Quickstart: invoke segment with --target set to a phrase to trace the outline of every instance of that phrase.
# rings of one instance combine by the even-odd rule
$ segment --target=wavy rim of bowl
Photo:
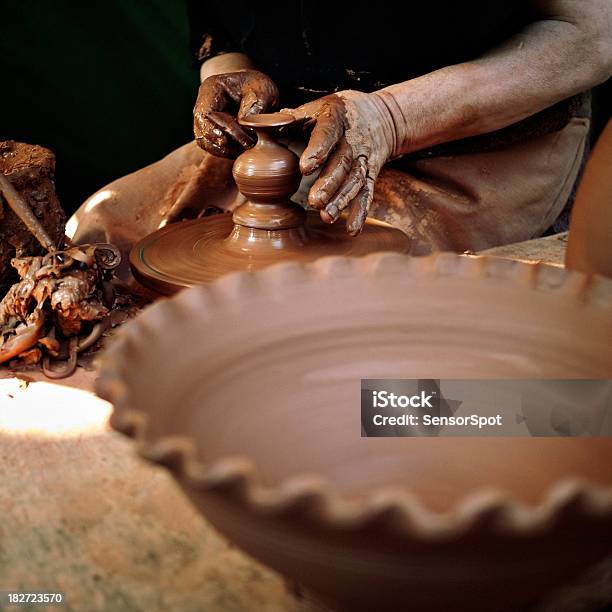
[[[469,493],[451,509],[442,513],[431,510],[405,489],[379,488],[357,500],[337,491],[323,478],[299,475],[291,476],[273,486],[263,486],[257,480],[257,469],[252,460],[223,456],[205,465],[196,459],[195,441],[187,436],[161,436],[151,441],[147,440],[148,414],[132,406],[128,385],[122,378],[123,357],[122,348],[128,339],[126,328],[136,328],[141,315],[120,331],[100,359],[100,375],[96,383],[96,393],[114,405],[110,423],[114,429],[134,439],[139,454],[145,459],[171,469],[189,488],[222,496],[257,514],[286,518],[295,515],[329,529],[358,530],[371,529],[423,541],[456,539],[484,529],[495,535],[527,536],[563,528],[564,519],[570,522],[577,516],[596,519],[612,517],[612,487],[600,486],[582,479],[569,478],[553,483],[537,505],[529,505],[512,498],[510,494],[490,489]],[[500,267],[512,271],[510,279],[536,291],[542,289],[557,291],[585,306],[612,310],[612,279],[562,269],[544,264],[491,257],[440,253],[418,258],[394,253],[377,253],[355,258],[337,256],[325,257],[308,264],[292,262],[280,263],[258,272],[240,272],[229,274],[209,284],[187,289],[173,297],[159,301],[144,310],[166,308],[166,315],[196,292],[206,295],[220,289],[225,297],[235,299],[273,284],[276,291],[288,280],[302,280],[348,274],[378,274],[383,268],[399,264],[405,273],[441,278],[460,275],[467,277],[499,276]]]

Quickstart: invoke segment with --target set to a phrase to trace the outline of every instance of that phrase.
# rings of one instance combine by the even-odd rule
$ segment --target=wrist
[[[207,78],[215,75],[255,68],[248,56],[242,53],[234,52],[229,52],[217,55],[205,61],[200,68],[200,82],[202,82]]]
[[[370,94],[377,102],[377,106],[380,115],[385,117],[385,121],[389,126],[388,130],[391,135],[390,139],[390,152],[389,159],[394,159],[400,156],[404,153],[405,144],[408,139],[407,134],[407,123],[403,112],[396,99],[388,92],[383,90]]]
[[[360,121],[352,120],[351,113],[359,114],[368,127],[372,138],[377,157],[381,158],[383,164],[390,159],[394,158],[398,140],[393,117],[385,101],[375,93],[365,93],[351,90],[347,90],[337,94],[345,101],[348,122],[357,125]]]
[[[498,99],[498,86],[495,79],[475,62],[470,64],[461,64],[444,68],[406,82],[395,84],[380,90],[375,93],[386,105],[392,118],[396,137],[396,142],[393,156],[397,157],[446,142],[461,139],[495,129],[485,108],[490,108],[486,101]]]

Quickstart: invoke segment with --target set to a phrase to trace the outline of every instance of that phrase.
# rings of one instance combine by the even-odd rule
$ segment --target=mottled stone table
[[[165,471],[137,459],[130,442],[107,427],[110,405],[91,394],[96,369],[87,363],[62,384],[52,384],[35,371],[26,373],[30,380],[16,378],[6,369],[0,371],[0,508],[0,590],[64,592],[66,605],[53,610],[126,612],[130,611],[231,612],[237,611],[300,612],[314,611],[316,607],[293,594],[281,577],[234,549],[194,510]],[[551,237],[493,251],[498,255],[560,263],[563,257],[564,238]]]
[[[568,232],[561,233],[541,238],[493,248],[481,252],[478,254],[495,255],[493,256],[530,261],[537,261],[548,264],[558,266],[563,266],[568,237]]]
[[[86,391],[45,382],[25,383],[16,378],[0,380],[0,514],[0,590],[64,592],[67,605],[54,610],[123,612],[176,610],[180,612],[258,610],[271,612],[312,610],[290,593],[280,576],[255,563],[224,541],[189,504],[166,471],[137,459],[129,441],[106,426],[110,405]],[[96,372],[82,371],[69,382],[79,387],[90,387]]]

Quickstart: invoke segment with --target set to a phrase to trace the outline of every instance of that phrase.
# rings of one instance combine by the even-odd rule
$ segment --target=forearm
[[[236,52],[230,52],[215,56],[204,62],[200,68],[200,82],[213,75],[222,74],[239,70],[250,69],[254,67],[249,58],[244,54]]]
[[[505,127],[607,79],[612,71],[612,10],[608,1],[576,2],[562,0],[541,3],[548,12],[547,18],[532,24],[506,43],[474,61],[447,67],[415,79],[385,88],[377,92],[390,112],[394,127],[393,157],[449,141],[489,132]]]

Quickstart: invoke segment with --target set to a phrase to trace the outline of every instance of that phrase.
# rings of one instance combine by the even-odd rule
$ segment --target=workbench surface
[[[0,489],[0,590],[64,592],[65,605],[52,610],[128,612],[133,611],[252,611],[306,612],[321,609],[298,597],[281,578],[229,545],[191,506],[165,470],[145,463],[135,455],[131,442],[107,427],[111,406],[91,393],[96,367],[81,367],[64,384],[54,384],[38,374],[28,373],[29,381],[12,376],[10,371],[0,370],[0,459],[2,482]],[[501,255],[561,263],[565,241],[555,236],[505,249]],[[558,603],[544,609],[560,610]]]

